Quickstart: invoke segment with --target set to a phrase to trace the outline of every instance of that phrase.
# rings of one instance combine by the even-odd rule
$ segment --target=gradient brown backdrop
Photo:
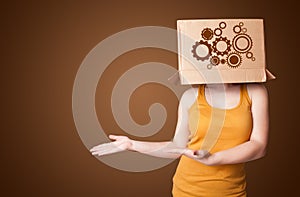
[[[159,170],[142,173],[134,173],[122,172],[105,165],[90,155],[77,134],[72,115],[72,88],[76,73],[83,59],[94,46],[107,37],[122,30],[133,27],[150,25],[176,28],[176,20],[184,18],[217,18],[224,17],[265,18],[267,58],[269,69],[279,78],[267,84],[270,96],[270,111],[271,131],[268,155],[263,159],[247,164],[249,196],[259,197],[272,196],[296,196],[297,184],[294,180],[299,177],[298,165],[295,160],[299,149],[299,131],[296,127],[297,121],[297,73],[294,66],[298,66],[296,42],[300,42],[297,36],[299,18],[295,5],[290,1],[242,1],[238,0],[194,1],[157,0],[149,1],[110,1],[25,1],[11,1],[5,4],[1,3],[1,99],[2,103],[1,154],[1,196],[95,196],[114,197],[118,196],[169,197],[171,189],[171,180],[177,164],[176,161]],[[124,134],[112,118],[110,107],[110,97],[112,86],[121,74],[134,65],[150,61],[162,62],[177,67],[177,54],[155,49],[144,49],[123,54],[111,64],[99,82],[96,98],[96,106],[99,119],[105,130],[115,133]],[[161,102],[167,107],[168,115],[167,123],[159,133],[145,140],[164,140],[171,139],[175,128],[177,100],[171,91],[160,85],[148,84],[136,90],[131,100],[130,108],[136,121],[144,125],[148,120],[147,113],[149,105],[154,102]]]

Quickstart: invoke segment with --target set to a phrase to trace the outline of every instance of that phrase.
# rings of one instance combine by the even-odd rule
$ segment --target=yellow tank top
[[[212,153],[231,148],[249,140],[252,129],[251,100],[248,95],[246,85],[241,85],[240,92],[240,99],[239,103],[236,107],[229,109],[220,109],[212,107],[209,105],[205,97],[205,85],[200,85],[198,93],[197,101],[193,104],[189,110],[189,127],[191,134],[191,138],[187,148],[195,150],[203,149],[208,150]],[[212,166],[207,166],[187,157],[182,156],[179,163],[175,174],[173,178],[173,189],[172,191],[173,197],[242,197],[246,196],[246,186],[244,164],[239,164]]]

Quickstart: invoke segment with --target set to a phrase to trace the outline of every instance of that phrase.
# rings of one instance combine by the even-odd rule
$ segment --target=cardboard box
[[[270,72],[266,70],[266,63],[264,39],[264,28],[262,19],[199,19],[195,20],[177,20],[179,75],[181,84],[198,84],[223,83],[265,82],[268,79],[272,79],[276,78]]]

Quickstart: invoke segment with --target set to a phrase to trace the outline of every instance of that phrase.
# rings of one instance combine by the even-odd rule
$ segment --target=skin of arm
[[[253,122],[253,127],[251,135],[249,141],[229,149],[211,154],[209,154],[202,158],[198,158],[198,157],[191,153],[191,151],[187,151],[183,154],[198,161],[206,165],[210,165],[211,166],[216,165],[233,164],[242,163],[261,158],[266,154],[266,150],[268,138],[269,123],[268,106],[268,96],[266,88],[260,84],[248,84],[248,92],[250,97],[252,101],[252,107],[251,107]]]
[[[91,149],[92,154],[100,156],[114,153],[126,150],[134,151],[153,156],[165,158],[177,158],[181,156],[181,153],[176,153],[169,151],[175,149],[185,149],[189,140],[190,133],[188,127],[188,110],[195,101],[197,97],[197,93],[198,89],[196,88],[191,88],[184,92],[180,100],[178,108],[178,118],[174,137],[172,141],[158,142],[149,142],[133,140],[125,136],[120,136],[110,135],[109,138],[115,141],[113,142],[107,143],[96,146]]]
[[[145,142],[132,140],[124,136],[115,136],[111,135],[110,138],[115,141],[110,143],[98,145],[91,149],[92,155],[104,155],[127,150],[135,151],[153,156],[167,158],[176,158],[184,155],[206,165],[212,166],[217,165],[233,164],[242,163],[261,158],[265,155],[267,146],[269,125],[268,104],[268,96],[266,88],[261,84],[249,84],[247,86],[249,95],[252,101],[251,112],[252,110],[253,127],[249,141],[246,142],[232,148],[211,154],[204,150],[199,150],[197,151],[186,148],[189,139],[188,122],[188,108],[194,103],[197,96],[197,88],[191,88],[184,93],[180,101],[178,109],[178,119],[175,134],[173,141],[161,142]]]

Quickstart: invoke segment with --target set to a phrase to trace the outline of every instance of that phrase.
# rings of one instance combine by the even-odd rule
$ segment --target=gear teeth
[[[230,68],[234,68],[234,69],[238,68],[241,64],[242,62],[242,58],[240,54],[236,52],[233,52],[228,55],[226,61],[227,59],[227,64]],[[235,63],[236,62],[231,62],[230,59],[232,56],[236,56],[238,59],[239,60]]]
[[[232,44],[233,48],[236,52],[243,54],[241,53],[246,53],[250,51],[251,50],[253,46],[253,42],[251,38],[248,34],[242,33],[241,33],[237,35],[233,38]],[[236,44],[237,40],[241,37],[245,38],[248,42],[248,47],[245,49],[238,49],[240,48],[236,46]]]
[[[192,47],[192,48],[191,52],[193,53],[193,57],[197,59],[199,62],[199,60],[203,61],[209,59],[209,56],[210,58],[212,52],[212,48],[210,44],[206,41],[201,40],[198,42],[197,40],[195,43]],[[201,57],[197,54],[196,50],[199,45],[204,45],[206,46],[208,50],[208,54],[206,56],[202,57]]]
[[[202,30],[201,35],[204,40],[211,40],[213,38],[214,32],[213,33],[212,29],[208,28],[206,28]]]
[[[215,66],[219,65],[220,61],[219,57],[217,56],[212,56],[210,60],[211,64]]]
[[[231,47],[232,45],[230,44],[230,40],[229,40],[225,37],[221,37],[221,36],[217,38],[216,38],[214,42],[213,40],[213,44],[212,47],[214,52],[218,55],[222,56],[226,55],[231,51]],[[217,48],[217,43],[221,41],[224,41],[226,43],[227,47],[225,51],[219,51]]]

